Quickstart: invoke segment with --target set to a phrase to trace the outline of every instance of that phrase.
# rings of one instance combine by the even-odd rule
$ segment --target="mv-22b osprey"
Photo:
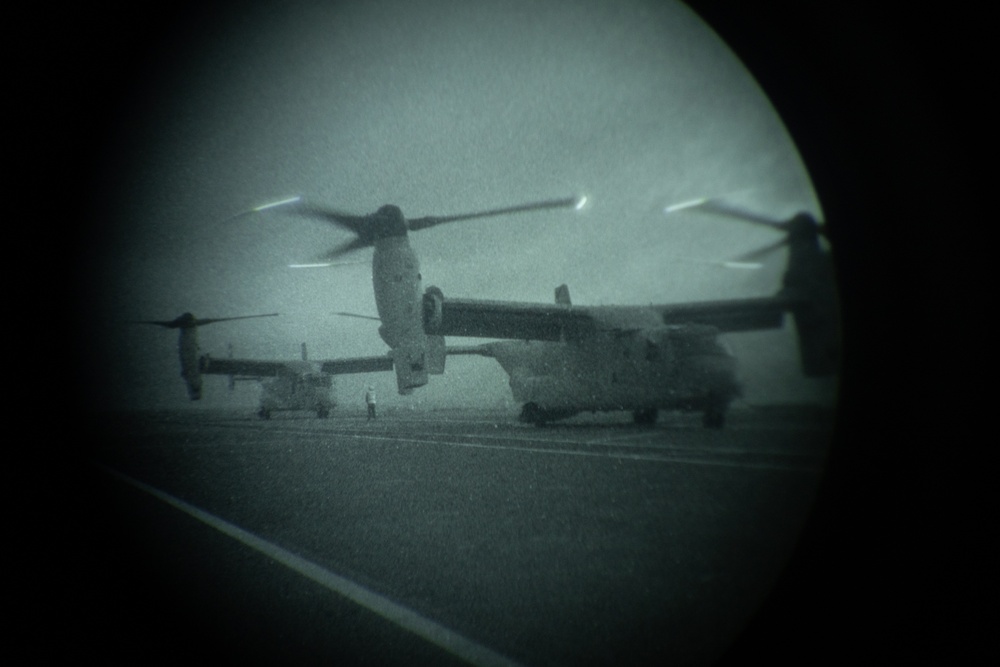
[[[780,291],[771,297],[681,303],[645,306],[572,306],[566,285],[557,288],[555,305],[445,298],[440,291],[429,289],[424,297],[424,324],[428,334],[511,339],[451,351],[495,358],[507,373],[514,398],[523,405],[520,420],[539,425],[586,411],[632,410],[636,423],[653,423],[659,409],[702,411],[705,427],[721,428],[729,403],[741,394],[734,357],[718,342],[718,334],[780,328],[786,312],[792,313],[798,337],[800,362],[805,377],[823,377],[835,374],[839,367],[840,335],[832,268],[818,241],[824,230],[809,214],[801,213],[786,221],[771,220],[706,200],[698,203],[704,208],[732,215],[785,233],[785,239],[740,258],[742,263],[762,256],[783,245],[788,245],[788,264]]]
[[[321,365],[309,361],[305,343],[301,343],[301,361],[284,361],[249,359],[234,359],[231,352],[228,358],[214,358],[206,354],[199,359],[199,369],[202,374],[228,375],[231,390],[237,380],[254,380],[259,382],[261,390],[258,417],[269,420],[273,412],[288,411],[310,411],[320,418],[326,418],[337,404],[334,390],[333,375],[322,370]]]
[[[543,208],[582,207],[584,199],[570,198],[472,214],[406,220],[397,206],[386,205],[369,216],[357,216],[310,205],[298,205],[294,212],[320,218],[355,233],[356,237],[324,256],[329,261],[362,247],[374,245],[373,283],[383,339],[390,346],[401,394],[427,382],[427,372],[443,372],[445,354],[476,354],[495,358],[508,374],[514,398],[522,404],[521,420],[539,425],[584,411],[631,411],[638,423],[652,423],[661,409],[701,410],[707,427],[721,427],[729,403],[740,394],[735,358],[717,341],[719,333],[781,328],[786,311],[796,320],[803,371],[809,377],[832,375],[838,367],[839,339],[835,295],[828,258],[817,242],[822,229],[808,213],[782,223],[750,215],[709,200],[698,201],[700,207],[726,213],[785,232],[786,238],[765,251],[788,244],[789,260],[782,289],[773,297],[646,306],[572,306],[567,287],[557,289],[555,305],[445,298],[440,288],[430,287],[420,296],[422,275],[406,233],[442,223]],[[474,347],[445,348],[445,335],[513,339]]]
[[[368,246],[374,246],[372,261],[372,280],[377,313],[380,321],[379,335],[390,348],[388,358],[396,374],[398,392],[405,395],[428,383],[428,375],[444,373],[446,356],[451,353],[441,335],[427,335],[424,330],[422,314],[421,275],[419,261],[408,240],[408,232],[425,229],[445,223],[564,207],[578,207],[582,203],[576,198],[557,199],[457,215],[405,219],[398,206],[386,205],[369,215],[355,215],[304,203],[297,197],[277,204],[295,204],[293,211],[297,214],[317,218],[353,232],[355,238],[338,246],[319,259],[330,263],[349,253]],[[275,203],[258,209],[273,208]]]
[[[443,337],[425,335],[422,324],[419,262],[407,239],[407,231],[427,228],[441,223],[578,204],[574,198],[445,217],[428,217],[406,221],[397,207],[387,205],[369,216],[355,216],[304,206],[298,209],[299,213],[319,216],[355,231],[357,238],[332,251],[324,258],[330,260],[367,245],[374,245],[373,266],[373,283],[377,309],[381,320],[380,335],[390,347],[389,354],[318,361],[307,361],[304,346],[302,361],[222,358],[200,353],[197,335],[198,327],[217,322],[273,316],[277,314],[200,319],[187,312],[171,321],[149,321],[141,322],[179,330],[179,349],[181,372],[192,400],[201,399],[203,375],[217,375],[260,380],[262,389],[259,415],[266,419],[277,410],[310,410],[325,418],[335,405],[333,375],[396,371],[399,394],[407,394],[428,383],[428,374],[443,374],[447,353]],[[252,212],[300,201],[298,197],[255,208]]]
[[[323,361],[310,361],[307,356],[306,345],[302,344],[300,360],[279,360],[219,358],[201,354],[198,342],[198,328],[212,323],[263,317],[275,317],[278,313],[220,318],[197,318],[188,312],[170,321],[146,321],[138,322],[179,330],[179,343],[178,348],[182,375],[190,400],[200,400],[203,388],[203,375],[228,375],[231,388],[237,379],[260,381],[261,391],[258,415],[263,419],[270,419],[272,413],[280,411],[310,411],[325,419],[336,405],[333,375],[391,370],[391,360],[383,356],[353,358]]]

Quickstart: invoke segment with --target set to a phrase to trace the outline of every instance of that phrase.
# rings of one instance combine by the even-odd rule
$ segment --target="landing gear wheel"
[[[258,416],[263,420],[269,420],[271,416],[270,410],[264,408],[260,408],[258,412]]]
[[[633,412],[633,419],[636,424],[643,425],[651,425],[655,423],[657,419],[658,413],[657,409],[648,409],[646,410],[637,410]]]
[[[726,406],[725,403],[710,399],[703,415],[703,424],[705,428],[720,429],[724,426]]]
[[[538,427],[544,426],[546,422],[543,412],[536,403],[528,403],[523,406],[519,419],[522,422],[533,424]]]
[[[705,428],[721,429],[724,425],[725,418],[722,410],[715,408],[710,408],[705,411],[703,418],[703,424]]]
[[[317,417],[323,419],[329,417],[329,409],[324,407],[317,408]]]

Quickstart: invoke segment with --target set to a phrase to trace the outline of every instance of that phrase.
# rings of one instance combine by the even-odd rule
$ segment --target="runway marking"
[[[387,434],[375,434],[357,430],[332,430],[317,431],[289,426],[268,428],[262,435],[284,434],[317,441],[330,437],[388,442],[447,446],[477,449],[516,451],[534,454],[546,454],[722,467],[814,473],[821,471],[823,464],[821,460],[812,465],[800,459],[816,461],[816,457],[808,452],[762,450],[764,451],[749,451],[731,447],[717,448],[689,445],[653,445],[626,441],[634,436],[644,439],[654,434],[622,434],[617,442],[598,439],[583,441],[549,437],[540,437],[535,433],[521,435],[509,434],[498,435],[453,433],[448,437],[509,441],[533,444],[537,446],[500,445],[437,439],[438,433],[414,434],[418,437],[406,437]],[[739,457],[774,456],[801,460],[794,463],[770,463],[731,459],[709,458],[705,455],[726,455]],[[563,448],[564,447],[604,447],[602,451]],[[627,448],[639,450],[633,453],[612,451]]]
[[[815,467],[746,462],[724,461],[696,458],[670,456],[669,454],[626,454],[614,452],[600,452],[558,449],[538,447],[504,446],[464,442],[450,442],[425,439],[402,438],[398,437],[341,433],[340,437],[381,441],[437,445],[478,449],[516,451],[534,454],[547,454],[619,459],[649,461],[664,463],[678,463],[727,467],[750,468],[798,472],[817,472]]]
[[[519,664],[506,657],[356,583],[332,572],[256,535],[149,485],[103,465],[98,465],[105,471],[204,523],[220,532],[269,557],[299,574],[352,601],[458,657],[475,665],[515,666]]]
[[[516,451],[535,454],[548,454],[724,467],[801,472],[817,472],[822,470],[824,457],[815,453],[791,450],[750,450],[729,446],[650,443],[642,440],[669,437],[671,430],[620,432],[583,440],[568,439],[560,433],[540,433],[536,430],[514,429],[496,433],[438,432],[409,433],[405,436],[383,431],[374,433],[345,424],[319,430],[291,423],[270,425],[262,431],[258,425],[240,424],[259,436],[294,436],[300,439],[321,442],[328,438],[363,439],[375,441],[450,446],[455,447]],[[778,457],[782,462],[764,462],[752,460],[761,457]],[[489,441],[522,443],[518,445],[493,444]],[[210,426],[227,430],[233,426],[214,424]]]

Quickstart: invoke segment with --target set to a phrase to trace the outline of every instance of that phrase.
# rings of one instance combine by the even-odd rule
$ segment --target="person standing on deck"
[[[365,394],[365,401],[367,408],[367,418],[369,421],[377,418],[376,413],[376,393],[373,386],[369,386]]]

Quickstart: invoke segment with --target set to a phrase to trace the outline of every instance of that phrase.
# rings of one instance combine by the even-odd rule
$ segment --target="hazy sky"
[[[411,235],[425,282],[452,296],[550,302],[556,285],[568,283],[575,304],[638,304],[769,295],[779,288],[785,253],[781,251],[760,271],[727,270],[711,264],[776,241],[775,232],[695,212],[664,216],[663,207],[696,197],[730,195],[731,201],[778,218],[804,209],[822,217],[807,174],[780,120],[747,70],[703,22],[681,3],[610,0],[513,0],[498,2],[384,0],[375,2],[252,2],[239,14],[194,18],[191,33],[180,33],[150,75],[151,91],[133,110],[137,131],[123,136],[108,199],[108,218],[114,233],[102,281],[110,375],[93,402],[155,408],[188,405],[178,366],[175,331],[120,324],[131,320],[170,319],[187,310],[206,318],[280,311],[282,318],[218,324],[200,330],[202,351],[222,355],[230,341],[239,356],[294,360],[304,340],[314,360],[385,353],[375,322],[337,317],[335,310],[374,315],[369,248],[353,255],[362,264],[332,269],[294,270],[287,264],[311,259],[349,237],[342,231],[275,211],[234,220],[229,217],[257,204],[297,194],[341,210],[367,213],[393,202],[408,216],[444,215],[586,193],[590,203],[584,211],[559,210],[443,226]],[[408,397],[397,396],[393,374],[338,377],[340,401],[360,405],[363,384],[377,384],[384,405],[511,405],[506,376],[492,359],[453,357],[445,374]],[[748,402],[832,398],[834,382],[802,379],[791,330],[725,336],[740,359]],[[204,405],[254,405],[257,388],[246,385],[230,396],[224,378],[207,378]]]

